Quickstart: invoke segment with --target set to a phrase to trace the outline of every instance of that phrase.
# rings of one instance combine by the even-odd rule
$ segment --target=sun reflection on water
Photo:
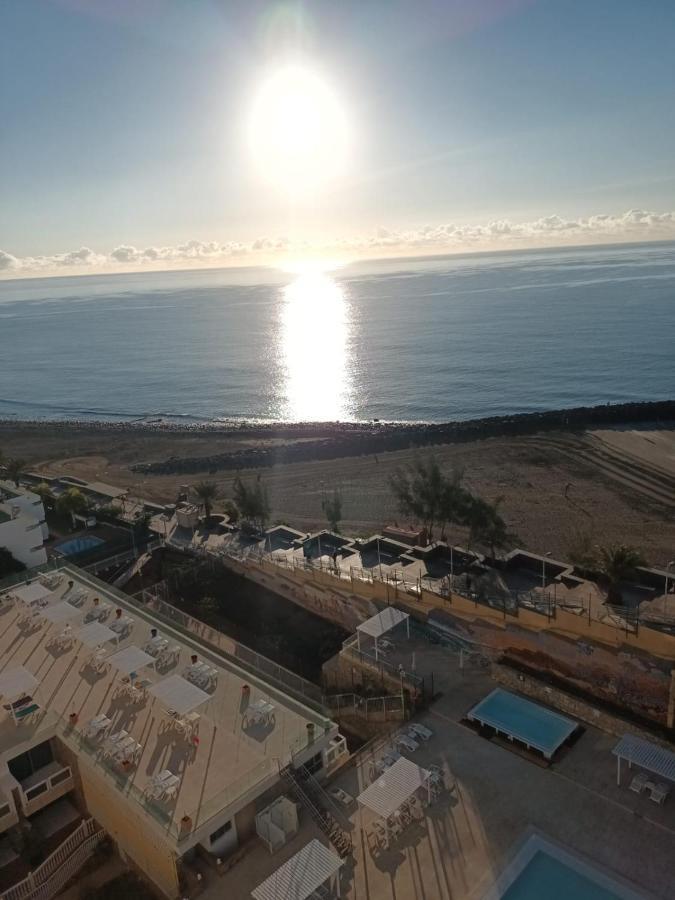
[[[349,308],[342,288],[324,272],[306,271],[284,289],[281,310],[281,353],[285,370],[285,393],[284,418],[294,421],[332,421],[349,418],[352,410],[351,397],[352,391],[350,369],[348,362],[351,326]]]

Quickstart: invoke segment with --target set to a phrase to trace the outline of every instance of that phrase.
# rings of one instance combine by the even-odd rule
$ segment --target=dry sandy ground
[[[432,450],[446,468],[463,467],[467,484],[488,499],[503,497],[503,513],[520,544],[536,551],[564,557],[576,532],[590,532],[598,542],[629,542],[641,548],[652,564],[663,565],[675,557],[675,429],[606,430],[580,433],[549,433],[437,446]],[[46,425],[40,426],[0,425],[0,448],[5,455],[26,458],[31,468],[51,474],[67,474],[129,487],[133,494],[159,502],[174,502],[179,487],[211,476],[219,483],[223,496],[229,496],[234,472],[192,475],[141,475],[129,470],[132,463],[186,456],[200,456],[255,444],[250,437],[208,432],[182,433],[142,430],[71,429]],[[309,530],[325,523],[321,509],[322,494],[338,486],[343,496],[343,530],[359,534],[372,533],[385,523],[401,519],[394,506],[387,483],[392,472],[425,451],[414,450],[326,461],[304,462],[253,470],[250,474],[261,473],[268,487],[273,509],[272,518]],[[461,543],[464,536],[458,529],[450,535]]]

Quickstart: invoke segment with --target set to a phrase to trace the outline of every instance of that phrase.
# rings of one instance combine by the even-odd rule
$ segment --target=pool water
[[[470,719],[495,728],[503,734],[509,735],[550,757],[578,726],[574,721],[527,699],[498,688],[477,704],[469,713]]]
[[[535,854],[525,868],[517,878],[501,896],[501,900],[577,900],[617,900],[626,896],[625,892],[617,893],[593,880],[580,871],[566,864],[540,849]]]
[[[103,539],[93,536],[84,536],[71,539],[60,544],[56,545],[55,549],[65,556],[72,556],[97,547],[105,543]]]

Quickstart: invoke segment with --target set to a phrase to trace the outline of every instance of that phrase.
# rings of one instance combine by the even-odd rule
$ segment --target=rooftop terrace
[[[338,730],[329,720],[242,669],[228,656],[211,651],[198,640],[159,620],[140,604],[71,566],[63,566],[59,586],[44,599],[48,606],[28,608],[22,602],[10,602],[8,596],[17,590],[18,585],[0,595],[0,674],[24,665],[40,682],[32,697],[41,710],[17,723],[8,712],[0,710],[0,754],[5,761],[20,753],[22,744],[56,735],[117,786],[170,835],[188,845],[190,838],[181,827],[180,818],[187,813],[192,820],[192,833],[231,806],[233,813],[278,777],[278,771],[299,753],[304,760],[320,748],[308,745],[308,724],[316,741]],[[200,715],[194,734],[180,728],[163,703],[152,694],[153,685],[170,676],[184,673],[193,654],[213,668],[215,677],[204,703],[195,710]],[[146,681],[145,688],[133,689],[124,674],[107,661],[118,650],[148,643],[151,628],[156,628],[171,652],[156,663],[138,669],[138,681]],[[139,744],[139,758],[128,770],[105,756],[105,737],[84,737],[88,722],[103,714],[110,722],[108,734],[124,730]],[[82,625],[93,618],[95,596],[108,606],[104,624],[115,624],[115,609],[122,609],[122,618],[130,619],[130,635],[105,642],[99,650],[81,643],[77,636]],[[149,800],[147,793],[154,776],[167,769],[179,777],[178,789],[170,802]],[[70,621],[50,622],[45,616],[58,604],[80,595],[82,604]],[[274,708],[264,721],[249,711],[260,700]],[[71,713],[77,714],[77,724],[71,722]]]

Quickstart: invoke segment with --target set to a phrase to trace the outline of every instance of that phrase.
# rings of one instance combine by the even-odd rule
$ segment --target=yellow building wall
[[[134,808],[134,802],[126,799],[123,794],[90,770],[85,764],[78,767],[83,798],[89,812],[116,843],[122,854],[127,856],[159,889],[163,894],[172,899],[180,895],[175,856],[168,844],[164,843],[151,826],[144,821],[140,811]]]

